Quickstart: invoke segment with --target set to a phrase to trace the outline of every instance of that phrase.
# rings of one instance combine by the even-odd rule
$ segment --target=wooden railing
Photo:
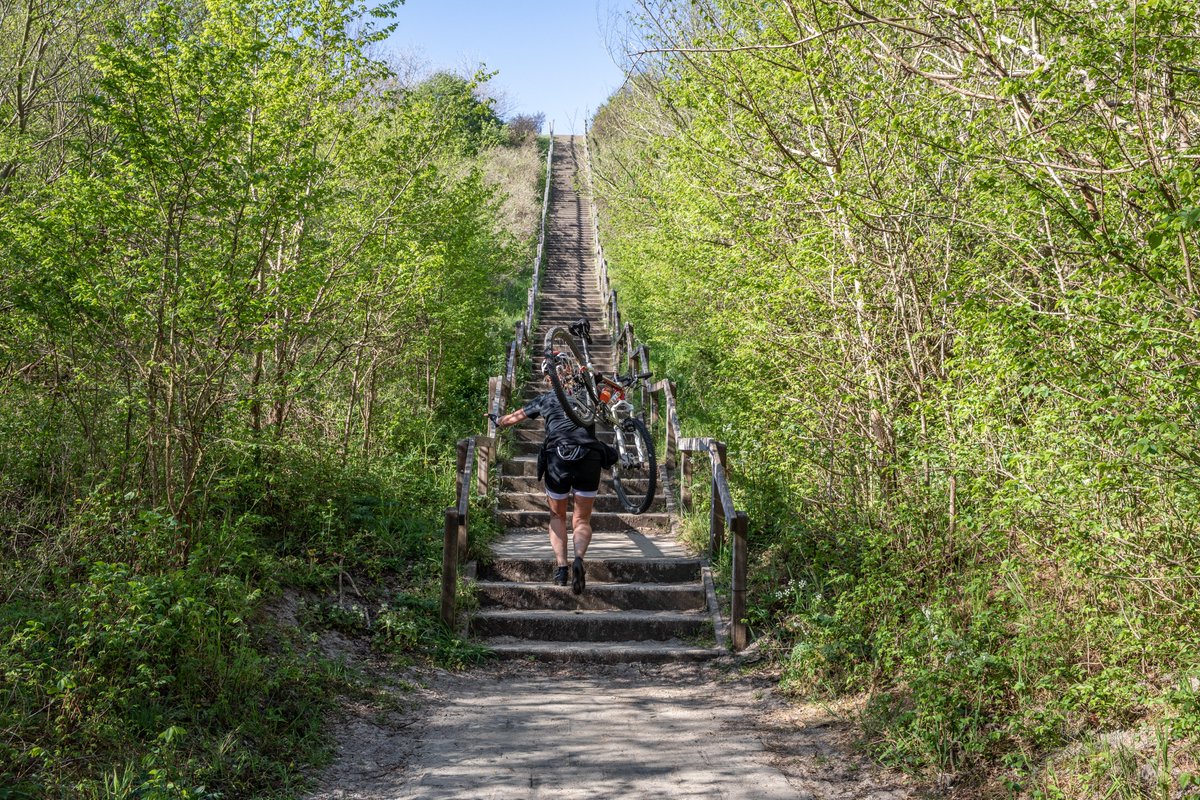
[[[442,574],[441,617],[446,626],[453,627],[455,622],[459,563],[466,555],[469,544],[469,514],[472,483],[477,496],[488,495],[491,469],[497,454],[497,428],[489,419],[486,436],[476,435],[460,440],[457,444],[456,503],[445,511]],[[550,144],[546,159],[545,184],[533,272],[524,315],[516,324],[514,337],[507,349],[503,375],[489,378],[487,410],[499,416],[507,407],[517,381],[520,365],[528,351],[532,334],[546,239],[546,226],[551,190],[554,149],[553,125],[549,133]]]
[[[664,424],[662,460],[667,478],[663,491],[670,492],[671,477],[676,477],[679,489],[679,508],[691,511],[692,453],[705,453],[709,456],[711,483],[709,525],[709,559],[718,558],[724,549],[725,533],[729,533],[731,567],[730,631],[733,649],[740,650],[748,645],[748,627],[746,623],[747,557],[748,515],[735,507],[726,472],[726,445],[713,438],[682,438],[676,403],[675,384],[668,380],[661,380],[643,389],[643,408],[649,408],[652,431],[661,420]],[[625,364],[628,370],[640,372],[650,372],[649,348],[636,340],[631,322],[622,322],[616,291],[611,282],[600,236],[598,213],[595,205],[589,143],[584,136],[585,166],[593,232],[598,287],[603,303],[605,322],[614,340],[614,364]]]

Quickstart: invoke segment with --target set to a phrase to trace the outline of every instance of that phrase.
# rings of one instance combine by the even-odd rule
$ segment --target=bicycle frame
[[[601,374],[596,373],[590,361],[586,340],[582,344],[586,367],[598,378],[596,403],[597,417],[614,431],[616,444],[622,465],[641,464],[647,462],[647,454],[641,437],[635,435],[622,424],[623,420],[636,417],[636,409],[627,398],[628,394],[636,390],[643,380],[637,375],[630,384],[624,385]],[[630,447],[630,439],[634,446]]]
[[[616,400],[597,404],[599,414],[614,431],[617,448],[623,465],[643,464],[648,460],[643,441],[640,436],[635,435],[632,428],[627,429],[620,423],[624,420],[635,416],[635,408],[625,397],[626,391],[632,390],[637,384],[639,379],[627,387],[620,387],[607,379],[603,379],[607,386],[612,386]],[[631,439],[636,452],[631,454],[629,444]]]
[[[603,422],[614,431],[616,444],[622,464],[626,466],[645,464],[648,460],[648,454],[641,438],[625,428],[622,421],[637,416],[635,407],[626,397],[641,386],[644,377],[634,374],[632,381],[626,385],[605,376],[596,370],[591,359],[588,329],[579,323],[570,326],[565,337],[567,343],[585,370],[595,379],[596,393],[591,398],[595,403],[597,419]]]

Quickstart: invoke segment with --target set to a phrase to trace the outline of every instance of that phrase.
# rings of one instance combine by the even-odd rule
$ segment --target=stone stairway
[[[703,660],[725,652],[717,645],[720,628],[711,580],[703,560],[687,553],[670,532],[670,516],[661,493],[647,513],[634,516],[623,511],[605,473],[592,517],[594,535],[586,556],[587,588],[581,596],[551,582],[555,564],[547,533],[549,514],[543,487],[536,481],[536,459],[544,433],[539,419],[506,431],[513,453],[501,466],[498,514],[506,534],[492,547],[492,559],[478,566],[477,585],[481,608],[471,616],[470,631],[499,656],[547,660],[646,661]],[[536,376],[520,394],[525,401],[545,390],[540,380],[541,344],[549,327],[586,318],[593,323],[592,359],[598,370],[613,372],[613,341],[604,329],[601,299],[597,290],[589,203],[575,188],[582,183],[583,144],[571,136],[557,137],[539,311],[530,375]],[[599,437],[611,441],[612,433],[598,426]]]

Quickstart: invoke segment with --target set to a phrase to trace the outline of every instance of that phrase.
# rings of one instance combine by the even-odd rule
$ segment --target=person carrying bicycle
[[[569,572],[572,591],[581,595],[586,585],[584,558],[592,537],[591,516],[603,469],[615,460],[615,450],[596,439],[595,426],[579,427],[568,417],[550,387],[549,371],[553,362],[547,357],[542,369],[547,390],[520,409],[504,416],[487,415],[500,428],[510,427],[528,419],[544,418],[545,422],[545,437],[538,461],[538,480],[544,480],[550,513],[549,538],[556,559],[555,584],[567,586]],[[573,532],[574,560],[568,569],[566,523],[568,499],[573,492],[575,498],[572,525]]]

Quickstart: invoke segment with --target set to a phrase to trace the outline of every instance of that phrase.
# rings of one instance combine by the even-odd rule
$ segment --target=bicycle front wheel
[[[629,513],[638,514],[644,513],[652,504],[655,496],[657,481],[657,466],[653,443],[647,428],[641,420],[636,418],[626,418],[619,423],[615,433],[620,440],[618,448],[621,453],[619,461],[614,465],[612,482],[620,503]]]
[[[555,395],[568,418],[579,427],[590,427],[595,421],[597,400],[593,377],[587,369],[570,333],[563,326],[556,326],[548,332],[545,341],[545,357],[549,363],[547,370]]]

